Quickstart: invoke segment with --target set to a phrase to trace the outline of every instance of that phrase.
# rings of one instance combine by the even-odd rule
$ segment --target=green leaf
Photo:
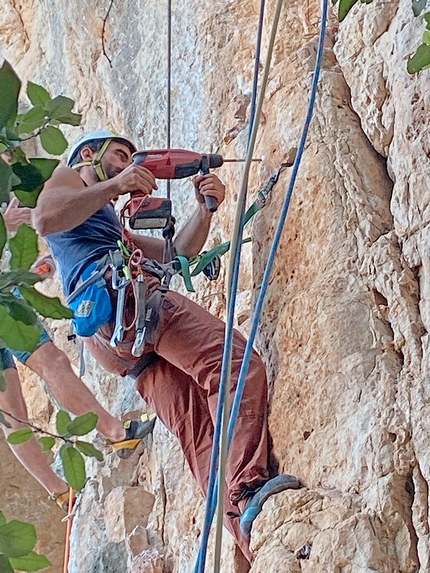
[[[39,106],[34,107],[21,117],[19,121],[19,134],[30,133],[37,129],[41,127],[47,122],[46,113],[42,105],[37,105]]]
[[[426,8],[427,0],[412,0],[412,7],[414,15],[417,16]]]
[[[9,201],[9,193],[13,186],[13,172],[12,167],[5,162],[1,157],[0,159],[0,203],[7,202]]]
[[[28,80],[27,87],[27,94],[31,102],[34,106],[41,105],[45,106],[50,99],[50,95],[48,91],[43,87]]]
[[[423,15],[423,17],[426,22],[426,29],[429,30],[430,28],[430,12],[427,12],[427,13]]]
[[[77,417],[67,425],[67,433],[77,436],[85,435],[92,431],[96,426],[98,420],[98,416],[94,412],[89,412]]]
[[[0,511],[0,526],[5,524],[6,522],[6,517],[5,519],[4,515],[2,511]]]
[[[81,122],[82,116],[81,114],[73,113],[74,112],[70,112],[67,114],[63,115],[60,117],[56,119],[51,122],[53,125],[56,124],[66,124],[74,126],[79,126]]]
[[[37,174],[32,170],[32,174],[37,177],[38,185],[35,180],[27,187],[33,187],[33,190],[23,189],[21,192],[21,185],[16,185],[13,189],[15,194],[21,202],[24,205],[33,209],[37,205],[37,200],[45,182],[50,178],[54,170],[60,162],[56,159],[47,159],[38,158],[34,159],[30,159],[31,166],[36,168],[39,173]],[[41,179],[39,176],[40,173]]]
[[[9,560],[6,556],[0,554],[0,569],[1,573],[14,573],[14,568],[13,570],[11,566]]]
[[[26,207],[34,208],[36,206],[38,197],[41,191],[41,189],[31,192],[24,191],[14,190],[14,193],[21,203]]]
[[[428,46],[430,46],[430,30],[426,30],[423,34],[423,42]]]
[[[11,317],[15,320],[21,321],[26,325],[33,325],[37,323],[37,317],[32,309],[24,299],[18,297],[13,294],[9,293],[3,294],[0,295],[0,303],[5,306],[6,306],[8,310]]]
[[[421,44],[418,48],[416,53],[408,60],[407,66],[407,70],[410,74],[417,73],[427,68],[430,64],[430,47],[425,44]]]
[[[20,163],[14,163],[12,166],[13,172],[19,177],[21,181],[18,185],[14,186],[14,191],[16,187],[17,188],[23,191],[30,192],[42,188],[44,181],[41,173],[35,166],[30,163],[24,165]]]
[[[17,115],[18,103],[18,98],[21,85],[21,82],[10,64],[5,60],[2,67],[0,69],[0,91],[1,95],[0,102],[0,129],[13,123]]]
[[[12,124],[1,129],[2,136],[10,143],[15,143],[15,145],[19,145],[20,143],[20,139],[17,133],[14,128],[10,127],[13,126],[13,121]]]
[[[29,304],[33,308],[40,314],[45,317],[56,319],[66,318],[68,319],[73,318],[73,311],[63,305],[58,297],[48,297],[32,288],[21,287],[20,291],[22,295]]]
[[[84,487],[86,479],[85,463],[81,453],[75,448],[69,444],[64,444],[60,449],[60,457],[62,461],[65,479],[71,488],[78,492]]]
[[[50,118],[57,119],[65,115],[69,114],[72,110],[74,106],[75,102],[71,99],[64,96],[57,96],[45,104],[45,109]]]
[[[38,345],[40,337],[40,328],[36,325],[27,325],[20,321],[13,319],[10,315],[6,307],[0,304],[0,338],[5,342],[7,346],[15,350],[33,352]]]
[[[16,235],[9,242],[9,247],[12,254],[10,264],[12,270],[24,269],[29,270],[31,266],[35,261],[38,255],[38,238],[35,230],[25,224],[21,224],[17,231]]]
[[[25,154],[21,148],[22,147],[16,146],[10,150],[11,156],[11,165],[17,163],[19,163],[24,166],[29,164],[27,163],[29,163]],[[21,144],[21,141],[17,142],[17,143]]]
[[[34,548],[37,539],[35,529],[33,525],[15,520],[0,526],[0,552],[9,557],[21,557],[28,554]]]
[[[7,239],[7,232],[5,223],[2,215],[0,212],[0,259]]]
[[[67,149],[68,143],[61,131],[57,128],[52,126],[47,126],[42,132],[40,136],[40,140],[44,149],[49,153],[55,155],[60,155]]]
[[[85,455],[89,457],[95,457],[99,462],[103,461],[103,454],[93,446],[93,444],[87,442],[77,441],[76,444],[75,444],[79,451]]]
[[[64,436],[68,435],[68,431],[67,427],[69,423],[70,425],[71,419],[69,413],[63,410],[59,410],[56,417],[56,424],[57,432],[60,436]]]
[[[34,273],[32,273],[26,270],[21,269],[19,270],[2,273],[0,271],[0,292],[10,290],[15,287],[22,285],[31,286],[44,279],[42,277]]]
[[[51,563],[44,555],[31,552],[27,555],[19,558],[11,558],[10,562],[13,568],[20,571],[29,572],[34,572],[49,567]]]
[[[31,165],[35,167],[40,173],[42,177],[44,182],[48,180],[52,175],[53,172],[58,165],[60,161],[56,159],[40,158],[34,158],[29,160]]]
[[[346,16],[351,9],[357,2],[359,0],[340,0],[338,8],[338,18],[340,22],[343,21]]]
[[[16,445],[23,444],[31,439],[33,435],[33,429],[26,427],[28,428],[22,428],[11,433],[7,436],[7,440],[9,444]]]
[[[53,437],[47,436],[43,436],[38,439],[38,441],[42,447],[42,451],[45,452],[50,451],[55,444],[55,440]]]

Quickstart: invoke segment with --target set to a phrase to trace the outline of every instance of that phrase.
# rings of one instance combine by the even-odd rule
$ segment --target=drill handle
[[[204,196],[206,206],[211,213],[216,212],[218,208],[218,202],[216,198],[212,196]],[[204,175],[209,173],[209,159],[206,155],[202,155],[201,166],[200,172]]]

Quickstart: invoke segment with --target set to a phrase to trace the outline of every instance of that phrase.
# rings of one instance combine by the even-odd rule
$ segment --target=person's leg
[[[68,488],[67,484],[56,475],[49,464],[47,456],[42,452],[41,447],[34,437],[26,443],[19,445],[10,445],[13,452],[18,459],[27,470],[50,494],[66,492]],[[27,421],[27,410],[22,394],[20,382],[17,370],[9,364],[5,364],[6,368],[3,372],[6,382],[6,390],[0,393],[0,409],[11,414],[21,420]],[[7,437],[11,432],[26,426],[5,415],[12,428],[3,427],[3,431]]]
[[[191,470],[203,494],[207,495],[209,473],[214,429],[206,398],[206,391],[201,388],[186,374],[160,357],[155,363],[144,371],[137,379],[136,386],[139,392],[148,404],[156,411],[159,418],[164,424],[179,440],[184,454]],[[227,517],[227,512],[234,512],[234,509],[226,495],[225,505],[224,524],[236,540],[245,557],[251,562],[252,558],[249,548],[249,541],[240,534],[239,520]]]
[[[65,353],[55,346],[51,340],[40,345],[24,362],[27,366],[44,380],[60,404],[69,411],[78,416],[90,411],[98,415],[97,429],[108,439],[112,441],[124,440],[126,435],[125,430],[121,421],[112,416],[103,408],[80,378],[76,376]]]
[[[175,293],[169,292],[166,296],[160,316],[159,337],[155,344],[155,351],[169,362],[190,376],[205,392],[205,397],[212,421],[216,420],[216,414],[224,338],[225,324],[193,302]],[[257,354],[253,353],[228,459],[226,471],[226,479],[230,499],[235,506],[240,499],[265,483],[268,479],[267,385],[264,366]],[[229,398],[233,399],[241,364],[246,341],[242,335],[235,330],[233,342],[232,385]]]

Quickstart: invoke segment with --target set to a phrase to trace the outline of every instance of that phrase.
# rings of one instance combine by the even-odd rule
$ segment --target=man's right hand
[[[146,194],[150,195],[154,190],[158,189],[155,178],[149,170],[142,166],[133,163],[127,167],[111,180],[114,183],[119,195],[130,193],[138,191],[146,195]]]
[[[31,226],[32,218],[31,213],[31,209],[27,207],[19,207],[19,201],[15,196],[7,206],[6,210],[3,215],[6,227],[9,232],[15,232],[19,226],[24,223]]]

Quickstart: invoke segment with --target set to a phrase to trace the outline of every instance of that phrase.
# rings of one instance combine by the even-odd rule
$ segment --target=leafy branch
[[[38,571],[52,565],[44,555],[38,554],[33,551],[37,540],[36,532],[33,525],[16,520],[7,522],[4,515],[0,510],[0,571],[3,573],[14,573],[15,570],[24,571]]]
[[[12,190],[24,206],[35,208],[38,196],[44,184],[51,176],[60,161],[49,158],[34,158],[28,159],[21,144],[31,138],[38,138],[46,152],[60,156],[67,147],[67,141],[58,127],[59,124],[79,125],[82,116],[73,112],[74,100],[63,96],[52,97],[44,87],[28,81],[26,92],[32,107],[24,113],[19,113],[19,96],[21,88],[21,81],[9,63],[5,60],[0,70],[0,155],[0,204],[9,201],[9,195]],[[36,290],[33,286],[42,279],[29,271],[38,256],[38,242],[36,232],[26,225],[21,225],[14,237],[9,239],[4,219],[0,213],[0,258],[7,246],[11,254],[10,271],[0,272],[0,340],[14,350],[32,352],[39,343],[40,327],[34,310],[44,317],[57,318],[72,318],[73,314],[71,310],[63,306],[59,299],[48,297]],[[2,377],[0,384],[5,385]]]
[[[91,411],[72,420],[68,412],[61,410],[56,415],[56,426],[57,434],[46,431],[3,410],[0,410],[1,416],[7,416],[26,426],[11,433],[7,437],[7,441],[12,445],[18,445],[26,443],[36,434],[45,434],[38,439],[44,452],[50,451],[58,440],[64,441],[59,452],[65,478],[69,486],[78,492],[84,487],[86,480],[85,464],[83,456],[94,457],[99,461],[103,461],[103,454],[90,443],[78,440],[76,438],[87,434],[95,428],[99,417]],[[4,418],[0,420],[4,423]]]

